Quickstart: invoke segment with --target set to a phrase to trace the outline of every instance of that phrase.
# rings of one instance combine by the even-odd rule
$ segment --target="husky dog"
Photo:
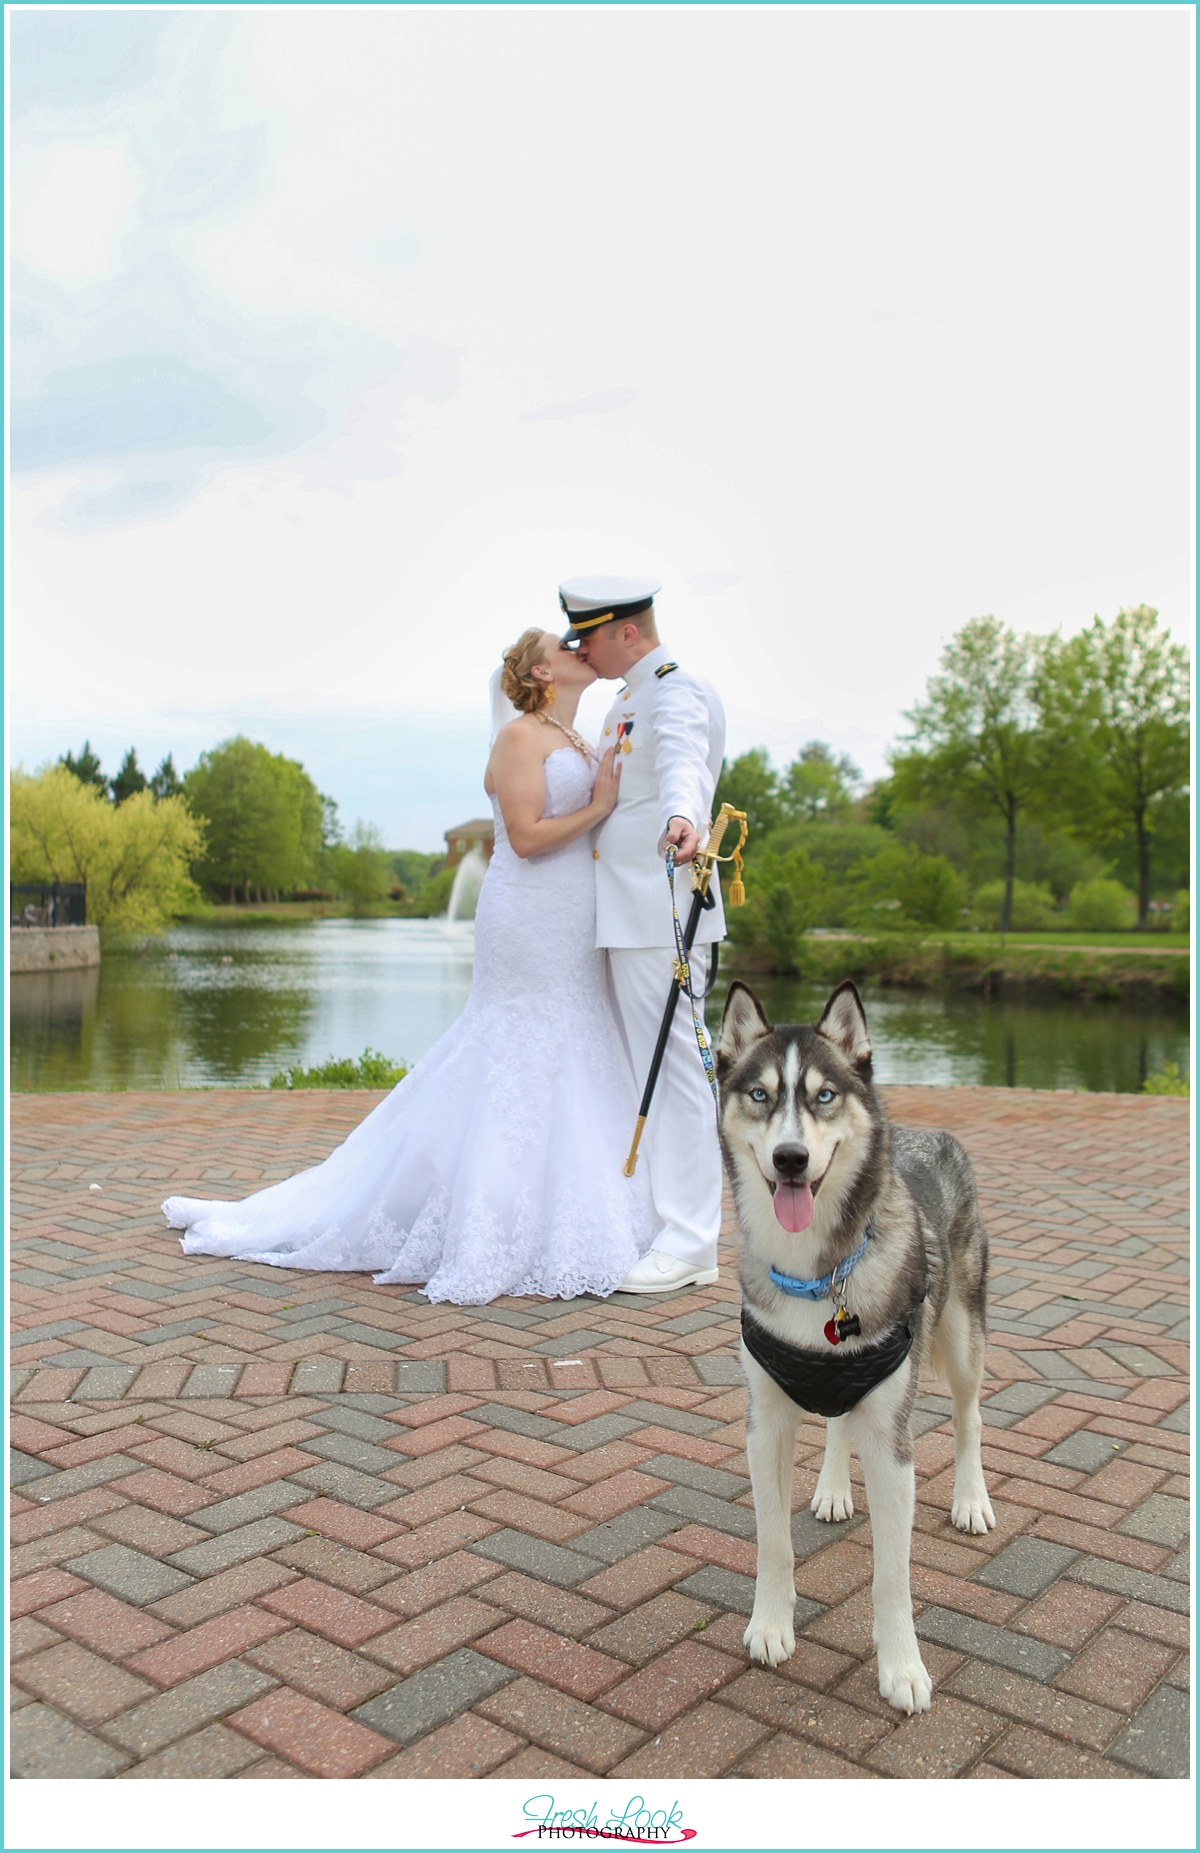
[[[829,1417],[826,1450],[811,1508],[824,1521],[847,1520],[853,1513],[849,1461],[852,1439],[862,1462],[874,1542],[874,1637],[882,1697],[906,1714],[929,1709],[932,1687],[913,1628],[909,1564],[915,1497],[911,1416],[921,1366],[927,1356],[953,1392],[956,1466],[951,1518],[958,1529],[980,1535],[995,1523],[982,1472],[978,1400],[984,1364],[987,1245],[967,1154],[949,1134],[892,1128],[872,1083],[872,1046],[860,995],[849,981],[837,987],[816,1026],[771,1026],[749,987],[732,984],[716,1047],[724,1154],[736,1201],[741,1241],[742,1359],[750,1394],[748,1453],[757,1521],[758,1569],[754,1607],[745,1640],[753,1659],[774,1666],[794,1653],[794,1563],[790,1525],[795,1436],[802,1409]]]

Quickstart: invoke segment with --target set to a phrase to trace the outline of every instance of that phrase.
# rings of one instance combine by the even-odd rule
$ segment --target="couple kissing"
[[[530,628],[506,652],[492,680],[492,746],[484,781],[495,819],[495,847],[477,904],[473,987],[459,1020],[324,1162],[238,1202],[172,1197],[162,1206],[185,1251],[302,1269],[371,1271],[378,1283],[419,1284],[430,1300],[482,1305],[502,1295],[572,1298],[582,1294],[662,1293],[715,1281],[721,1200],[721,1163],[710,1090],[687,1013],[676,1012],[642,1140],[642,1164],[631,1178],[622,1169],[675,967],[674,922],[663,860],[669,845],[687,863],[705,839],[724,751],[725,717],[715,690],[676,662],[658,638],[654,581],[605,577],[569,580],[558,589],[567,633]],[[620,684],[597,743],[573,728],[580,697],[598,678]],[[719,894],[702,917],[692,961],[694,989],[703,989],[709,947],[725,935]]]

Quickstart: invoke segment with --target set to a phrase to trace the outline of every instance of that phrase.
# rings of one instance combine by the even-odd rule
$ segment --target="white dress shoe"
[[[704,1286],[716,1283],[718,1279],[718,1268],[706,1268],[685,1262],[661,1250],[651,1248],[631,1269],[617,1290],[626,1293],[664,1293],[690,1286]]]

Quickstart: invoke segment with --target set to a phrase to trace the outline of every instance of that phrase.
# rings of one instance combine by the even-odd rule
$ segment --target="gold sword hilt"
[[[734,864],[734,875],[727,898],[730,906],[736,907],[744,904],[745,892],[742,877],[743,858],[742,851],[747,840],[748,826],[747,814],[725,802],[713,824],[705,847],[693,857],[693,889],[703,895],[707,894],[713,868],[721,862]],[[729,826],[733,821],[739,825],[739,838],[731,854],[723,855],[719,853],[722,840]]]
[[[721,862],[734,864],[734,876],[730,884],[727,899],[731,908],[744,905],[745,891],[742,879],[743,851],[748,835],[748,815],[725,802],[712,826],[704,849],[697,852],[692,861],[692,890],[706,897],[713,868]],[[631,1179],[635,1174],[641,1138],[646,1124],[647,1113],[645,1109],[638,1117],[629,1153],[623,1168],[623,1175]],[[734,822],[739,826],[738,841],[731,853],[723,856],[718,852],[729,825]],[[651,1079],[642,1106],[647,1110],[653,1083]],[[676,982],[680,980],[681,972],[677,961]]]

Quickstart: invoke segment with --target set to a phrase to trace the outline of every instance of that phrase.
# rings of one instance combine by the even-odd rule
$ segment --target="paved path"
[[[14,1098],[13,1546],[14,1768],[24,1777],[986,1777],[1182,1776],[1188,1762],[1187,1103],[1168,1099],[916,1087],[888,1091],[896,1118],[952,1127],[975,1158],[994,1259],[984,1455],[999,1527],[983,1540],[949,1527],[952,1439],[936,1385],[920,1400],[913,1594],[935,1693],[932,1713],[904,1721],[878,1699],[870,1639],[869,1520],[827,1528],[808,1515],[823,1425],[802,1425],[795,1483],[799,1647],[784,1669],[751,1668],[740,1644],[753,1589],[754,1523],[745,1459],[732,1241],[717,1288],[670,1297],[430,1308],[413,1289],[182,1257],[156,1210],[167,1192],[237,1195],[323,1157],[379,1096],[255,1092]]]

